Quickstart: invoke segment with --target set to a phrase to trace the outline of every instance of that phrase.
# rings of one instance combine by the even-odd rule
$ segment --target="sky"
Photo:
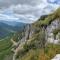
[[[14,21],[28,23],[32,23],[36,21],[37,21],[37,18],[38,20],[40,16],[43,15],[51,13],[56,10],[56,9],[60,7],[60,0],[0,0],[0,20],[7,21]]]

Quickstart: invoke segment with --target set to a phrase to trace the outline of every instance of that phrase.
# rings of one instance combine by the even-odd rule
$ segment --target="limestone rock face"
[[[58,54],[52,59],[50,60],[60,60],[60,54]]]
[[[54,37],[53,30],[60,28],[60,19],[55,19],[55,20],[51,22],[51,24],[47,26],[46,31],[46,39],[48,43],[52,43],[56,44],[60,42],[60,37],[59,39],[60,33],[59,31],[55,38]],[[24,41],[25,39],[25,41],[31,38],[34,32],[34,30],[32,26],[32,24],[29,24],[25,27],[24,32],[24,38],[20,41]]]
[[[24,31],[24,35],[20,41],[21,43],[24,42],[25,42],[32,37],[33,31],[32,24],[27,24],[29,25],[25,26]]]
[[[54,37],[53,30],[56,29],[60,28],[60,20],[58,19],[54,20],[49,26],[47,26],[46,30],[47,42],[56,44],[59,43],[60,37],[59,39],[60,34],[59,31],[55,38]]]
[[[32,24],[28,24],[25,29],[25,38],[27,41],[30,37],[31,39],[31,37],[33,33]]]

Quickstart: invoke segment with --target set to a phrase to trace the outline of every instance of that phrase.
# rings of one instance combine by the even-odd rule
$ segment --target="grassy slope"
[[[0,41],[0,60],[4,60],[5,56],[11,54],[11,48],[12,44],[10,40],[12,35],[10,35],[6,37]]]
[[[50,44],[44,49],[46,50],[42,49],[33,49],[29,50],[26,54],[19,58],[21,60],[51,60],[56,54],[60,54],[60,45],[56,45]]]

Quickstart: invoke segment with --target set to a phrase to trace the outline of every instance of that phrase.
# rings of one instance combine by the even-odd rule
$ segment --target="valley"
[[[5,60],[5,58],[9,56],[9,55],[13,53],[11,53],[12,44],[10,40],[13,34],[10,35],[2,39],[0,39],[0,60]],[[8,59],[7,58],[7,60],[8,60]]]

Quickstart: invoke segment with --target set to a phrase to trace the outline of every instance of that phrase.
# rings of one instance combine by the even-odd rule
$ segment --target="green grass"
[[[11,53],[11,48],[12,44],[10,40],[12,35],[11,35],[9,36],[8,36],[3,39],[1,39],[0,44],[0,60],[4,60],[4,59],[6,55],[10,55]]]
[[[54,12],[50,14],[46,17],[41,18],[44,20],[38,19],[39,20],[34,23],[33,24],[34,29],[36,29],[40,30],[38,29],[44,26],[45,27],[51,24],[51,22],[57,19],[58,20],[59,19],[60,21],[60,8],[58,9]]]
[[[19,57],[19,60],[51,60],[56,54],[60,54],[60,45],[50,44],[48,44],[45,49],[40,49],[42,48],[37,49],[39,48],[33,49],[31,49],[27,52],[21,57]]]
[[[56,28],[58,29],[53,30],[53,34],[55,35],[59,34],[57,33],[60,32],[60,28]]]

